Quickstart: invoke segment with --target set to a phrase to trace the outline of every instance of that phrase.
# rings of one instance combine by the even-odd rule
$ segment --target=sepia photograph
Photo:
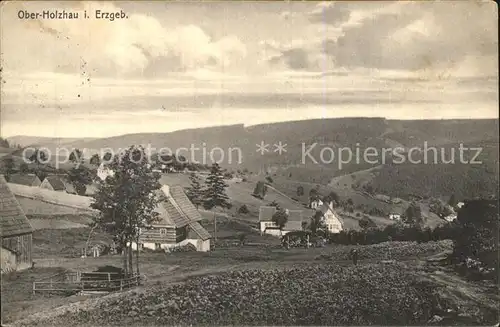
[[[0,8],[0,165],[1,327],[51,326],[499,326],[499,94],[498,3],[484,0],[408,1],[197,1],[1,1]]]

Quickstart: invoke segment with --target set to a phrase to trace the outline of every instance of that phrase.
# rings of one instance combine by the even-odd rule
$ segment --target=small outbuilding
[[[32,266],[32,237],[33,229],[21,207],[8,185],[3,175],[0,175],[0,221],[1,243],[1,271],[3,273],[15,270],[20,270],[28,268]]]

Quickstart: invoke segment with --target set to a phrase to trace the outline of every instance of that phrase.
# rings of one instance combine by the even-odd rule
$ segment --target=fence
[[[135,275],[127,278],[123,278],[122,274],[116,273],[104,273],[94,272],[90,273],[74,272],[66,272],[64,273],[58,274],[33,283],[33,287],[32,291],[34,295],[38,292],[67,292],[71,293],[76,292],[106,292],[121,291],[130,287],[139,285],[141,280],[141,276]]]

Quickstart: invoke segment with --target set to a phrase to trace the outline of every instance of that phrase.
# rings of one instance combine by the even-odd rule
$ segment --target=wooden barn
[[[32,263],[32,237],[33,229],[17,200],[9,188],[4,176],[0,174],[0,209],[1,245],[1,267],[2,273],[14,270],[21,270],[31,267]]]
[[[211,235],[198,223],[202,218],[198,211],[185,194],[183,188],[179,186],[171,186],[163,185],[162,189],[158,192],[161,200],[157,208],[159,215],[159,220],[147,228],[142,229],[140,233],[139,249],[147,248],[155,250],[172,248],[185,245],[189,243],[195,246],[197,250],[205,252],[210,250],[210,241]],[[131,247],[135,248],[137,247],[134,243]]]
[[[40,188],[47,189],[52,191],[63,192],[71,194],[76,194],[76,192],[73,186],[67,181],[65,176],[55,175],[51,175],[46,177],[40,185]]]

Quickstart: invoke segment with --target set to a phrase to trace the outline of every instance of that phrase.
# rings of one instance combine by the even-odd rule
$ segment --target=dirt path
[[[458,303],[472,302],[477,305],[488,308],[492,310],[497,310],[500,299],[498,292],[494,292],[493,287],[482,284],[469,282],[464,279],[453,272],[440,270],[437,270],[433,272],[425,274],[422,277],[435,283],[443,287],[444,295]]]

